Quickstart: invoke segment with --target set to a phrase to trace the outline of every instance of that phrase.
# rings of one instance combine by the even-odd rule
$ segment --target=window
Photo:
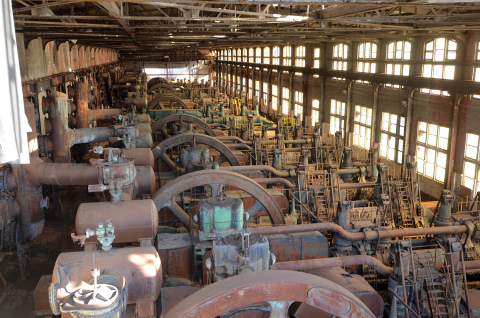
[[[346,116],[345,111],[345,102],[337,101],[333,99],[331,100],[330,123],[330,132],[333,136],[337,131],[342,131],[342,137],[344,137],[345,120]]]
[[[278,106],[278,86],[276,85],[272,85],[272,108],[273,110],[277,110]]]
[[[228,51],[228,61],[232,61],[232,51],[230,48]]]
[[[341,43],[334,46],[333,51],[333,69],[336,70],[346,71],[347,69],[347,64],[346,60],[348,56],[348,46],[344,44]],[[334,77],[333,79],[340,80],[345,80],[345,78],[338,78]]]
[[[305,58],[306,50],[305,46],[297,46],[296,50],[295,61],[295,66],[298,67],[305,67]],[[300,72],[296,72],[295,75],[304,75]]]
[[[428,64],[423,64],[422,76],[425,77],[441,79],[447,79],[454,80],[455,66],[453,65],[445,65],[445,62],[456,60],[456,49],[457,45],[454,41],[443,38],[438,38],[425,44],[424,56],[424,60],[432,62]],[[433,89],[422,89],[421,93],[428,93],[438,95],[449,96],[447,92]]]
[[[374,62],[377,56],[377,44],[369,42],[366,42],[359,44],[358,49],[357,56],[358,60],[357,69],[358,72],[372,73],[376,73],[376,63]],[[356,83],[361,83],[368,84],[368,81],[360,81],[360,80]]]
[[[272,60],[272,64],[275,65],[279,65],[280,59],[280,48],[277,46],[273,48]],[[277,72],[276,71],[275,68],[273,71]]]
[[[246,78],[244,77],[242,77],[242,88],[245,93],[247,91],[247,87],[246,83],[247,85]]]
[[[428,177],[440,182],[444,182],[447,163],[447,154],[449,139],[449,128],[443,127],[437,125],[424,122],[418,122],[417,147],[416,151],[418,172]]]
[[[283,114],[288,115],[289,115],[290,106],[289,93],[289,89],[284,87],[282,89],[282,108]]]
[[[236,62],[237,62],[237,50],[234,49],[233,52],[233,61]]]
[[[319,100],[314,99],[313,101],[312,99],[312,126],[314,127],[317,122],[319,122]]]
[[[467,133],[466,140],[464,160],[463,175],[463,185],[469,188],[475,193],[480,190],[480,167],[479,144],[480,139],[479,135]]]
[[[384,112],[382,114],[381,135],[380,152],[380,156],[392,161],[402,164],[403,160],[404,139],[405,129],[405,117],[401,117],[397,115]]]
[[[266,65],[270,64],[270,49],[269,47],[265,47],[263,53],[264,53],[263,58],[263,64],[267,64]],[[265,69],[263,70],[267,70],[269,69]]]
[[[283,49],[283,66],[292,66],[292,58],[291,60],[292,54],[292,50],[291,46],[284,46]],[[284,71],[284,73],[289,73],[286,71]]]
[[[314,68],[320,68],[320,48],[315,48],[314,51]],[[320,76],[318,75],[314,75],[314,77],[318,78]]]
[[[263,53],[264,54],[263,57],[263,64],[270,64],[270,49],[269,47],[265,47]]]
[[[480,82],[480,67],[476,67],[475,70],[474,77],[474,81],[476,82]],[[479,62],[480,62],[480,42],[477,43],[476,56],[476,61]],[[475,98],[480,99],[480,95],[474,95],[471,97]]]
[[[354,133],[354,145],[358,146],[365,149],[370,149],[371,132],[372,116],[372,109],[356,105],[355,108]]]
[[[248,53],[248,62],[250,63],[254,63],[254,50],[253,48],[249,48]]]
[[[246,63],[247,61],[248,63],[248,52],[247,48],[243,48],[243,55],[242,62]]]
[[[268,100],[268,83],[263,83],[263,102],[265,106],[265,102],[266,104]]]
[[[407,41],[392,41],[387,46],[387,55],[386,74],[393,75],[405,76],[409,76],[409,72],[410,66],[408,63],[404,63],[403,61],[409,61],[411,57],[411,43]],[[385,88],[386,87],[400,88],[400,85],[385,84]]]
[[[241,91],[241,83],[240,76],[237,76],[237,83],[236,81],[237,85],[237,90],[240,91]]]
[[[261,57],[262,50],[261,48],[257,48],[256,50],[255,59],[255,63],[260,64],[261,64],[262,56]]]
[[[252,90],[253,92],[253,83],[252,79],[249,79],[248,82],[248,97],[249,101],[251,101],[253,97]]]
[[[303,92],[295,91],[294,102],[294,111],[295,115],[299,117],[302,122],[303,120]]]

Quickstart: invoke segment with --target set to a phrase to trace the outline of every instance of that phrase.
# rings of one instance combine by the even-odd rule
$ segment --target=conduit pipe
[[[351,266],[366,265],[374,267],[380,274],[388,276],[393,274],[394,269],[383,264],[377,259],[371,256],[363,255],[356,255],[354,256],[347,256],[327,258],[293,261],[276,263],[271,266],[271,270],[291,270],[295,271],[316,269],[323,268],[339,266]]]
[[[394,230],[369,231],[352,233],[348,232],[338,225],[334,223],[316,223],[314,224],[308,224],[262,228],[253,228],[249,229],[250,235],[265,235],[282,234],[317,231],[331,231],[343,239],[354,241],[365,240],[375,240],[379,239],[403,237],[414,236],[422,236],[444,234],[458,234],[468,232],[468,225],[449,226],[422,228],[413,228]]]
[[[286,171],[280,171],[270,166],[266,165],[252,165],[248,166],[230,166],[220,167],[220,170],[224,170],[238,172],[253,171],[260,170],[269,172],[276,176],[281,177],[293,177],[297,175],[294,170]],[[337,172],[340,175],[345,174],[360,173],[360,168],[349,168],[347,169],[338,169]],[[311,171],[310,173],[316,175],[324,174],[324,170],[319,170],[315,171]],[[295,149],[296,148],[291,148],[287,150]]]
[[[283,178],[259,178],[257,179],[252,179],[259,184],[281,184],[287,188],[295,188],[295,185]]]
[[[97,168],[89,164],[67,163],[47,163],[36,157],[31,157],[31,163],[25,166],[25,179],[30,187],[38,187],[43,184],[67,186],[65,185],[94,185],[99,183],[99,172]],[[135,179],[138,185],[137,196],[144,194],[152,194],[156,192],[156,188],[155,175],[151,166],[137,166],[137,174]]]

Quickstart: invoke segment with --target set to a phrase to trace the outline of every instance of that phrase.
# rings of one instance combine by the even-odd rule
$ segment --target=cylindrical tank
[[[137,173],[136,179],[138,187],[137,190],[137,196],[144,195],[152,195],[158,190],[158,186],[155,179],[155,173],[151,166],[140,166],[136,167]]]
[[[154,165],[154,157],[151,149],[149,148],[134,148],[132,149],[122,149],[123,155],[124,153],[125,158],[129,158],[134,159],[134,165],[137,166],[144,166],[148,165],[152,167],[153,169]],[[103,157],[104,155],[104,159],[108,158],[109,148],[106,148],[105,147]]]
[[[141,238],[154,238],[157,232],[158,226],[158,213],[153,200],[148,199],[146,200],[141,200],[123,201],[118,204],[107,202],[81,203],[77,211],[75,226],[77,235],[84,235],[87,228],[95,230],[98,222],[104,222],[110,218],[115,227],[115,238],[113,243],[118,243],[137,242]],[[96,237],[94,236],[87,239],[87,241],[92,242],[96,241]]]
[[[128,304],[134,304],[143,301],[155,301],[159,295],[162,283],[162,275],[161,260],[154,246],[146,247],[123,248],[113,249],[108,253],[101,251],[90,251],[61,253],[57,259],[52,276],[52,283],[58,283],[57,278],[57,272],[58,264],[66,264],[70,263],[81,262],[81,266],[78,272],[79,279],[88,283],[92,278],[91,273],[91,268],[109,269],[115,271],[125,278],[128,292]],[[95,267],[93,263],[95,253]]]

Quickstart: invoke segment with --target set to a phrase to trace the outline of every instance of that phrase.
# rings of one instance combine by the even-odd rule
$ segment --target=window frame
[[[304,102],[304,93],[300,91],[295,90],[294,93],[294,114],[300,118],[300,121],[303,121],[304,107],[303,100]]]
[[[331,99],[330,106],[330,134],[334,135],[338,131],[342,131],[342,138],[344,138],[345,134],[346,112],[346,102],[341,101],[333,99]]]
[[[255,63],[257,64],[261,64],[262,56],[262,49],[259,47],[258,46],[255,50]]]
[[[378,45],[374,42],[366,41],[358,44],[357,49],[357,72],[364,73],[370,73],[375,74],[377,70],[376,63],[378,52]],[[357,83],[372,84],[368,81],[365,81],[357,80]]]
[[[296,46],[295,51],[295,67],[301,67],[305,68],[306,64],[306,46],[302,45],[298,45],[300,46]],[[300,72],[299,72],[295,72],[295,75],[299,75],[300,76],[304,74]]]
[[[334,70],[347,71],[348,67],[348,55],[350,50],[348,45],[344,43],[337,43],[337,44],[333,46],[332,63],[332,69]],[[341,78],[333,77],[334,80],[338,80],[343,81],[347,80],[345,78]],[[340,48],[342,53],[340,55]]]
[[[430,41],[424,43],[423,56],[422,73],[422,77],[440,79],[455,80],[455,63],[457,55],[458,45],[457,41],[444,37],[437,37]],[[434,89],[421,88],[419,92],[432,95],[450,96],[447,91],[442,91]],[[452,78],[446,78],[445,76],[447,68],[451,68],[451,71],[453,74]],[[443,40],[445,41],[443,49],[437,47],[437,40]],[[436,60],[437,56],[437,51],[443,51],[443,56],[441,61]],[[451,41],[455,46],[454,50],[448,49]],[[442,77],[438,77],[438,72],[436,76],[435,73],[441,68]],[[449,56],[450,52],[456,56],[452,59],[447,56]],[[432,50],[426,49],[430,43],[432,43]],[[426,71],[431,76],[425,76]],[[431,58],[426,57],[429,54],[431,54]],[[448,64],[449,62],[453,62],[453,64]],[[428,68],[431,70],[428,72]]]
[[[276,111],[278,110],[279,103],[278,94],[278,85],[272,84],[272,109]]]
[[[274,46],[272,50],[272,65],[280,65],[280,55],[281,57],[280,50],[280,46]],[[276,69],[272,69],[273,72],[277,72],[277,70]]]
[[[290,89],[286,87],[282,87],[282,98],[281,96],[282,104],[282,113],[288,116],[290,113],[291,108],[290,97]],[[286,110],[287,112],[284,111]]]
[[[462,185],[472,190],[473,194],[480,190],[480,157],[479,153],[480,147],[480,135],[466,132],[466,137],[465,144],[464,159],[463,166],[462,181]],[[477,137],[476,147],[475,154],[475,158],[472,158],[467,155],[468,151],[469,143],[468,145],[469,134]],[[475,166],[474,171],[474,178],[470,178],[466,176],[466,164],[470,164]],[[472,179],[473,184],[471,189],[465,182],[466,178]]]
[[[379,155],[387,160],[392,161],[398,164],[403,164],[404,150],[405,144],[404,140],[405,136],[405,132],[406,118],[402,116],[395,114],[386,112],[382,112],[382,120],[380,130],[380,148]],[[393,145],[389,144],[383,144],[384,139],[383,136],[386,136],[387,140],[387,143],[391,143],[392,138],[395,138]],[[392,121],[392,116],[396,116],[396,120],[394,124]],[[390,158],[391,151],[393,151],[393,159]],[[383,149],[385,149],[385,155],[383,155]],[[401,124],[403,119],[403,125]],[[385,119],[388,117],[387,121]]]
[[[416,153],[417,167],[418,173],[428,178],[441,183],[445,182],[448,165],[448,153],[450,145],[450,128],[431,123],[420,121],[418,121],[417,128]],[[446,142],[446,149],[440,147],[439,144],[441,137],[440,129],[446,129],[448,130]],[[443,181],[437,178],[438,174],[437,169],[439,167],[444,170],[443,177]],[[445,159],[444,167],[440,166],[438,162],[441,153]],[[433,166],[433,176],[429,176],[427,168],[429,164]],[[435,145],[431,145],[431,136],[435,136]],[[425,131],[421,130],[422,123],[426,124]],[[424,132],[424,141],[421,141],[422,136],[421,132]],[[422,152],[419,148],[423,148],[423,159],[420,156]],[[436,130],[434,135],[431,130]],[[430,158],[433,153],[434,159]]]
[[[370,150],[371,146],[372,128],[373,112],[372,108],[367,107],[359,105],[355,105],[354,128],[353,137],[354,135],[353,142],[354,145],[363,149]],[[362,119],[365,115],[365,120]]]

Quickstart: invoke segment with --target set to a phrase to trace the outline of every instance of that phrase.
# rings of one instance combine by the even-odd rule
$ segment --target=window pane
[[[431,77],[432,75],[432,65],[428,64],[424,64],[423,67],[423,77]]]
[[[438,147],[442,149],[447,150],[448,148],[448,143],[449,129],[444,127],[440,127],[440,134],[439,143]]]
[[[447,158],[446,154],[439,152],[437,152],[436,164],[444,168],[446,168],[446,162]]]
[[[436,170],[436,174],[435,179],[441,182],[444,182],[445,174],[445,169],[440,167],[437,167]]]
[[[446,67],[445,65],[445,74],[444,78],[453,80],[454,79],[455,71],[455,66],[451,65],[447,65]]]
[[[476,165],[470,162],[466,161],[465,160],[464,169],[464,176],[469,178],[474,179],[475,177],[475,175]],[[472,184],[473,186],[473,181]]]
[[[425,165],[425,175],[429,177],[433,178],[434,174],[434,165],[431,163],[426,162]]]

